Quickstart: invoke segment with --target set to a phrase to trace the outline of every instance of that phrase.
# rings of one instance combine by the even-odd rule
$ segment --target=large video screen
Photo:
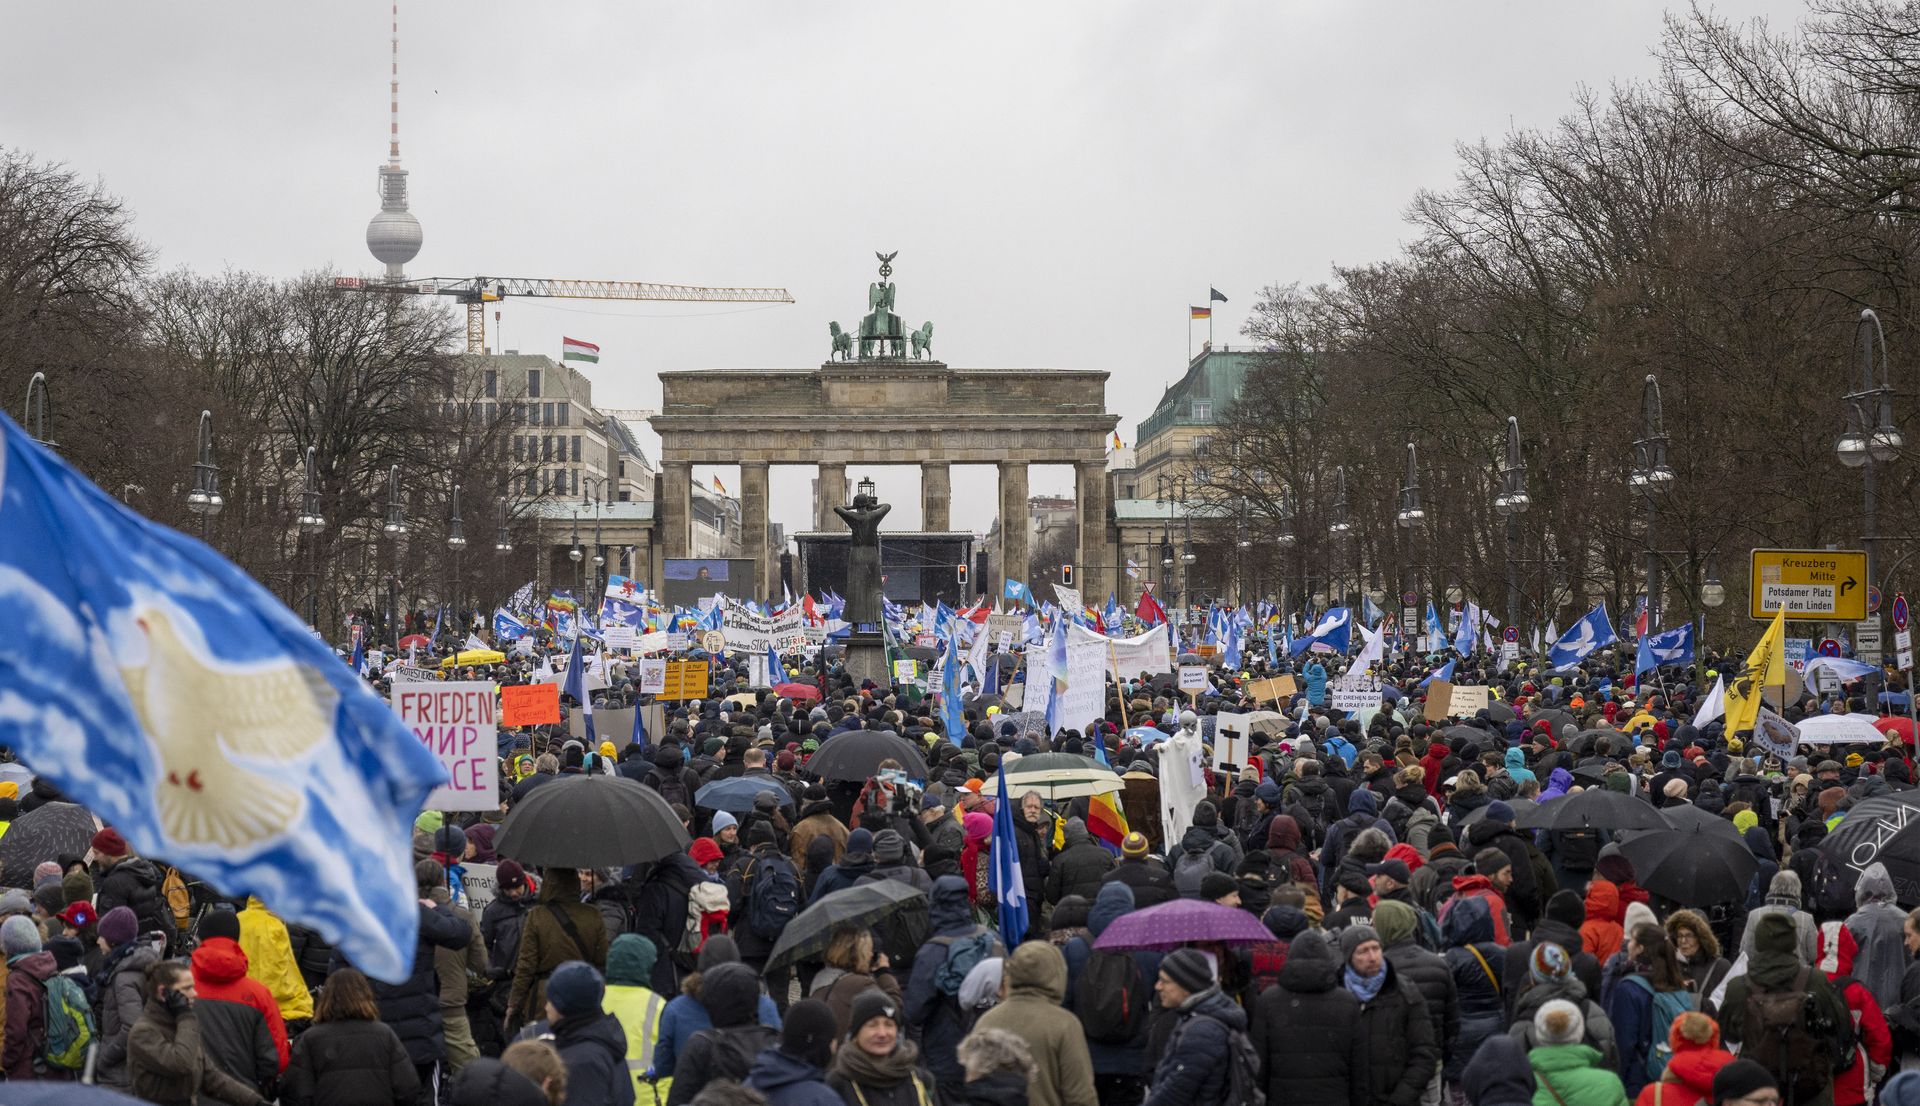
[[[662,562],[662,598],[666,604],[692,607],[700,600],[720,593],[741,600],[765,598],[757,593],[755,563],[750,559],[693,558],[669,558]]]

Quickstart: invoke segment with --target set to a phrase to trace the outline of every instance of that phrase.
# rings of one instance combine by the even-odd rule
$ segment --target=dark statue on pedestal
[[[889,683],[885,639],[881,631],[883,615],[882,582],[879,543],[879,525],[892,508],[876,499],[872,480],[862,479],[850,506],[836,506],[833,511],[850,526],[846,601],[842,617],[849,625],[845,664],[849,673],[858,681],[870,679],[883,686]]]

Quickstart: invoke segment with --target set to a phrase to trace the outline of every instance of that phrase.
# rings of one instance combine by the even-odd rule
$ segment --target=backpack
[[[1853,885],[1841,863],[1823,851],[1818,851],[1816,864],[1812,879],[1804,894],[1805,907],[1818,921],[1843,920],[1856,910]]]
[[[1203,878],[1216,870],[1208,852],[1187,852],[1182,854],[1176,865],[1173,875],[1176,889],[1180,897],[1190,899],[1199,899]]]
[[[46,1040],[41,1058],[51,1067],[66,1071],[82,1070],[96,1038],[96,1024],[83,989],[71,976],[56,974],[46,980],[45,1001]]]
[[[1696,1008],[1696,997],[1689,991],[1658,992],[1647,977],[1635,974],[1626,979],[1646,990],[1653,998],[1648,1020],[1649,1044],[1645,1064],[1648,1082],[1658,1082],[1664,1074],[1673,1054],[1670,1042],[1670,1027],[1675,1018]]]
[[[196,920],[193,916],[193,897],[184,875],[177,867],[168,866],[165,871],[161,887],[161,893],[171,914],[174,928],[184,931],[190,929]]]
[[[1001,944],[994,932],[984,927],[976,927],[972,933],[961,936],[946,936],[933,938],[931,943],[948,948],[945,962],[935,972],[932,981],[937,991],[946,996],[956,999],[967,975],[981,962],[1004,954]]]
[[[775,942],[800,908],[800,885],[796,870],[789,859],[774,849],[753,859],[746,876],[747,900],[746,925],[757,937]]]
[[[1749,984],[1740,1056],[1759,1062],[1778,1081],[1786,1103],[1813,1101],[1829,1089],[1833,1080],[1835,1046],[1830,1039],[1838,1034],[1838,1026],[1814,1026],[1813,999],[1807,990],[1810,969],[1802,965],[1788,991],[1767,992]]]
[[[1324,844],[1328,822],[1327,800],[1330,793],[1325,791],[1311,798],[1303,793],[1296,791],[1295,800],[1287,812],[1294,818],[1301,832],[1302,850],[1310,853]]]
[[[710,936],[727,931],[729,920],[729,897],[724,884],[708,881],[703,881],[689,888],[685,926],[678,945],[678,953],[694,961]]]
[[[694,808],[693,798],[684,783],[684,769],[668,773],[655,768],[650,771],[648,781],[668,804],[680,804],[689,811]]]
[[[1124,1045],[1132,1042],[1145,1022],[1152,998],[1147,982],[1131,952],[1095,949],[1083,968],[1074,991],[1074,1008],[1089,1041]]]
[[[1242,1106],[1266,1106],[1265,1083],[1260,1077],[1261,1057],[1245,1030],[1230,1029],[1228,1037],[1229,1067],[1228,1093],[1225,1101]]]
[[[930,911],[926,899],[918,898],[880,920],[873,928],[878,940],[878,947],[885,952],[896,975],[903,978],[909,973],[919,948],[926,943],[932,934]]]

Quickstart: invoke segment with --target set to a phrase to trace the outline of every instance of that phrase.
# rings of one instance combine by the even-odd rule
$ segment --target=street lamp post
[[[1343,591],[1335,586],[1335,556],[1340,539],[1351,532],[1352,526],[1349,516],[1349,507],[1345,466],[1336,467],[1335,493],[1328,527],[1330,538],[1328,556],[1328,606],[1342,605],[1344,601]],[[1355,587],[1359,588],[1359,575],[1356,568]]]
[[[57,447],[51,438],[52,408],[47,380],[44,372],[35,372],[29,381],[21,425],[32,439],[52,449]]]
[[[398,464],[390,466],[388,485],[389,496],[387,517],[382,530],[390,538],[391,568],[388,584],[388,618],[394,647],[397,653],[400,631],[398,616],[398,596],[400,563],[403,545],[408,529],[405,507],[398,485]]]
[[[199,420],[196,461],[194,465],[194,486],[187,498],[188,509],[198,517],[200,534],[203,541],[207,541],[209,520],[220,512],[225,503],[218,491],[218,468],[214,458],[210,411],[203,410]]]
[[[318,577],[317,566],[317,550],[318,536],[326,524],[320,510],[320,495],[317,478],[316,447],[308,446],[305,451],[304,479],[301,508],[296,520],[296,527],[305,544],[306,573],[309,591],[307,607],[310,627],[318,628],[317,609]]]
[[[576,565],[576,602],[584,595],[584,552],[580,542],[578,523],[578,512],[577,507],[572,513],[573,521],[572,542],[567,555]]]
[[[1859,352],[1859,388],[1843,397],[1846,408],[1846,429],[1836,445],[1836,455],[1844,466],[1862,468],[1863,492],[1863,545],[1867,562],[1867,584],[1876,586],[1876,465],[1895,459],[1905,444],[1892,418],[1890,368],[1883,332],[1877,314],[1871,309],[1863,309],[1855,329]],[[1878,709],[1878,674],[1868,674],[1869,709]],[[1878,350],[1878,373],[1875,362],[1876,345]]]
[[[1648,373],[1643,384],[1643,437],[1634,442],[1635,466],[1630,478],[1632,486],[1642,491],[1645,499],[1647,558],[1646,570],[1647,622],[1650,631],[1659,625],[1661,586],[1660,558],[1656,546],[1657,493],[1673,481],[1674,475],[1667,458],[1668,439],[1664,429],[1660,394],[1656,376]]]
[[[1426,515],[1421,502],[1416,445],[1411,440],[1407,444],[1406,474],[1400,496],[1399,508],[1396,514],[1396,524],[1407,532],[1408,567],[1402,581],[1403,596],[1417,596],[1418,584],[1413,545],[1419,525]]]
[[[1519,541],[1518,528],[1519,516],[1530,508],[1530,498],[1526,490],[1526,470],[1522,459],[1517,417],[1509,416],[1507,421],[1504,463],[1499,471],[1500,489],[1494,500],[1494,509],[1506,519],[1506,536],[1507,625],[1518,626],[1519,589],[1514,560],[1514,550]]]
[[[461,555],[467,544],[461,512],[461,485],[455,483],[452,490],[451,511],[447,541],[451,563],[451,580],[448,592],[448,598],[457,627],[462,614],[459,592],[461,588]]]
[[[1695,655],[1703,670],[1707,655],[1706,651],[1705,630],[1707,619],[1707,611],[1716,610],[1726,602],[1726,590],[1715,569],[1713,561],[1709,559],[1700,594],[1700,601],[1704,609],[1701,615],[1695,643]]]

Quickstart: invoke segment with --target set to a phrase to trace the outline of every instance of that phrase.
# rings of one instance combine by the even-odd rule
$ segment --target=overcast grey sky
[[[1400,0],[1157,4],[1127,0],[872,4],[830,2],[687,4],[402,0],[402,154],[427,243],[409,275],[589,278],[789,287],[798,303],[770,308],[521,300],[503,303],[505,348],[557,354],[563,333],[602,344],[594,395],[603,407],[656,407],[660,369],[812,366],[828,354],[827,321],[858,322],[877,250],[897,251],[898,312],[912,325],[936,321],[935,351],[954,366],[1104,368],[1125,440],[1185,365],[1187,307],[1220,288],[1215,340],[1232,341],[1261,285],[1325,279],[1331,265],[1386,258],[1408,233],[1400,215],[1415,189],[1449,183],[1455,144],[1554,121],[1577,85],[1649,77],[1665,4],[1652,0],[1573,4]],[[386,1],[9,4],[0,61],[0,140],[97,175],[131,204],[163,267],[240,268],[282,277],[317,268],[372,272],[363,229],[376,210],[375,169],[386,158],[388,9]],[[955,527],[985,530],[995,510],[990,470],[955,469]],[[806,528],[811,469],[775,470],[774,521]],[[876,471],[902,527],[918,525],[917,475]],[[1727,10],[1791,21],[1804,10],[1799,0],[1748,0]],[[1040,469],[1032,490],[1072,494],[1068,469]]]

